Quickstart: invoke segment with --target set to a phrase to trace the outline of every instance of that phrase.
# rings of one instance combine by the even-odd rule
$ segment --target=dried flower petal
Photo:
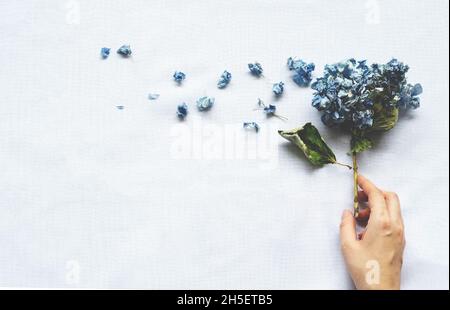
[[[255,64],[248,64],[248,67],[251,73],[252,74],[258,77],[260,77],[263,71],[261,64],[257,62],[253,63]]]
[[[130,46],[131,45],[124,45],[120,47],[117,51],[117,53],[123,56],[123,57],[127,57],[131,56],[132,52]]]
[[[398,104],[400,108],[405,109],[417,109],[420,105],[420,98],[418,97],[423,91],[421,84],[414,84],[416,85],[407,84],[402,88],[401,92],[401,96],[400,100]]]
[[[155,93],[151,93],[148,95],[148,99],[151,100],[155,100],[159,98],[160,96],[160,94]]]
[[[199,111],[204,111],[208,110],[214,105],[215,99],[211,97],[204,96],[204,97],[199,98],[197,101],[197,107]]]
[[[294,71],[295,73],[292,78],[295,83],[300,86],[304,87],[309,85],[312,79],[312,71],[314,71],[315,67],[314,63],[309,63],[309,64],[300,59],[289,57],[287,63],[288,68],[290,71]]]
[[[269,106],[264,107],[264,111],[267,115],[271,116],[275,114],[276,110],[276,106],[271,104],[269,104]]]
[[[102,50],[101,51],[100,53],[102,58],[104,59],[108,58],[108,57],[110,54],[110,48],[104,47],[100,49]]]
[[[243,124],[243,128],[249,130],[255,130],[255,132],[258,132],[259,130],[259,125],[255,122],[244,122]]]
[[[177,112],[176,112],[178,117],[183,120],[187,115],[188,113],[188,107],[186,103],[183,103],[177,106]]]
[[[180,71],[176,71],[173,75],[174,80],[178,83],[181,83],[186,77],[185,73],[184,73]]]
[[[284,90],[284,83],[282,82],[277,83],[273,84],[272,90],[275,95],[277,96],[281,96]]]
[[[220,77],[220,78],[217,85],[219,89],[225,88],[230,82],[232,77],[231,73],[225,70]]]

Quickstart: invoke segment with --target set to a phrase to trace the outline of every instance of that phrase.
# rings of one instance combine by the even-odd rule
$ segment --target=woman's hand
[[[360,202],[367,202],[370,209],[370,218],[367,210],[360,215],[369,217],[366,228],[363,234],[358,238],[356,232],[356,223],[355,219],[349,210],[344,211],[340,228],[341,244],[342,250],[346,263],[348,269],[357,289],[400,289],[400,278],[403,256],[403,251],[405,246],[404,227],[401,214],[399,198],[395,193],[382,191],[367,179],[359,174],[358,183],[362,191],[359,192],[359,196]]]

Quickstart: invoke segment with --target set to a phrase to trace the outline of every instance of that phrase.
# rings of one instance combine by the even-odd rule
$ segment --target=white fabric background
[[[315,1],[139,1],[135,0],[97,1],[0,1],[0,249],[0,287],[69,287],[203,289],[269,289],[352,288],[339,249],[338,229],[341,211],[352,206],[352,174],[340,167],[313,168],[276,133],[276,129],[289,129],[310,121],[317,125],[341,161],[347,162],[348,137],[323,127],[319,113],[310,106],[312,90],[296,87],[285,65],[288,56],[297,56],[316,63],[315,77],[322,75],[322,65],[351,57],[384,63],[394,56],[410,65],[409,81],[423,83],[422,108],[407,115],[369,151],[360,157],[361,172],[385,189],[396,191],[401,198],[407,237],[403,274],[403,289],[449,288],[448,104],[448,1],[437,1]],[[226,159],[220,151],[227,145],[220,138],[228,124],[239,126],[246,120],[256,120],[263,126],[260,134],[238,130],[237,136],[248,140],[250,150],[264,142],[275,147],[268,153],[239,157],[233,153]],[[258,96],[271,103],[270,81],[286,81],[286,92],[278,104],[280,114],[289,117],[289,122],[266,118],[254,109]],[[204,94],[216,97],[216,106],[202,115],[193,106],[195,99]],[[258,81],[247,73],[247,63],[256,60],[262,63],[266,77]],[[192,109],[182,128],[175,115],[176,105],[185,100]],[[233,72],[233,80],[228,89],[218,90],[214,85],[223,69]],[[127,42],[135,52],[130,60],[118,57],[114,51]],[[170,77],[176,69],[187,72],[187,81],[177,88]],[[109,60],[99,60],[99,49],[106,45],[113,49]],[[187,143],[182,147],[193,152],[180,158],[175,151],[181,139]],[[154,102],[146,99],[148,92],[160,92],[161,98]],[[219,153],[194,153],[201,147],[219,149]],[[173,137],[181,128],[186,135]]]

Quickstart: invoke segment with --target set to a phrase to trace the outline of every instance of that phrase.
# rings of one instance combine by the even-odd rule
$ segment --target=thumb
[[[357,243],[356,226],[356,222],[353,216],[349,210],[344,210],[340,226],[340,234],[341,246],[344,253],[344,254],[348,251],[352,249]]]

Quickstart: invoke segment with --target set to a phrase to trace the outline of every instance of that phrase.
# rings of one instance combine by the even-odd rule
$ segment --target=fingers
[[[340,232],[341,246],[344,253],[344,254],[355,246],[357,242],[356,227],[356,222],[352,214],[349,210],[344,210],[342,217],[340,228]]]
[[[363,192],[365,191],[358,191],[358,201],[361,203],[368,202],[368,196]]]
[[[373,183],[366,178],[361,175],[359,175],[357,180],[359,185],[368,197],[368,202],[371,209],[372,216],[383,216],[387,213],[387,209],[386,205],[385,198],[382,191],[376,187]]]
[[[383,192],[387,206],[388,211],[391,219],[394,223],[398,223],[402,224],[402,218],[400,206],[400,202],[397,194],[392,192]]]

